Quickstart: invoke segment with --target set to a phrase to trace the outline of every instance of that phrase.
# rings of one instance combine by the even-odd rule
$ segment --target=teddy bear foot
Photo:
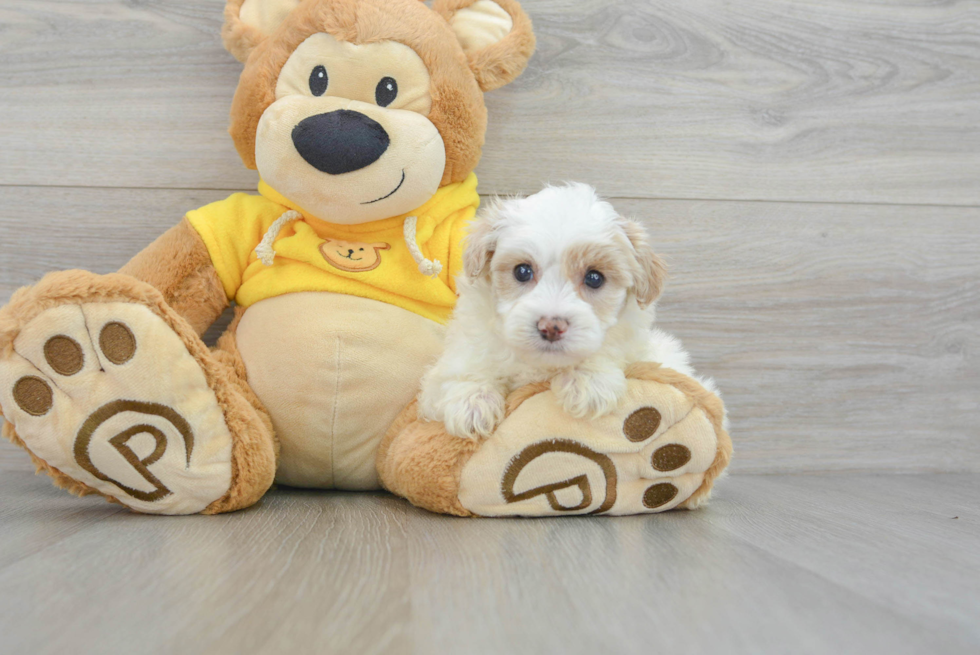
[[[378,462],[385,487],[427,509],[460,515],[499,516],[550,516],[585,514],[619,515],[658,512],[676,508],[694,509],[708,499],[714,481],[727,466],[733,448],[723,425],[722,401],[691,378],[653,364],[641,364],[628,370],[628,392],[615,412],[595,420],[568,417],[547,385],[531,385],[515,391],[508,400],[508,415],[491,437],[481,443],[451,437],[436,423],[414,422],[414,407],[395,424]]]
[[[98,493],[139,512],[161,514],[218,513],[253,504],[271,484],[275,461],[271,426],[258,408],[248,401],[230,369],[216,361],[186,322],[172,311],[152,287],[123,275],[101,276],[75,271],[50,275],[33,288],[20,291],[0,314],[0,400],[7,422],[4,435],[30,452],[39,470],[44,470],[62,487],[80,495]]]

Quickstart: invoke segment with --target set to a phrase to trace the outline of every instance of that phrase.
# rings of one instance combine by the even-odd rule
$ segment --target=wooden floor
[[[535,23],[539,50],[519,81],[486,97],[491,121],[478,174],[483,194],[534,192],[545,182],[573,179],[595,184],[618,208],[645,221],[674,274],[659,310],[660,324],[683,339],[700,371],[717,379],[731,413],[736,454],[730,476],[707,511],[615,520],[463,521],[428,515],[386,495],[275,491],[258,507],[229,517],[143,518],[92,499],[75,500],[30,473],[25,454],[0,443],[0,652],[407,652],[980,653],[980,232],[980,2],[921,0],[521,0]],[[255,186],[256,176],[241,165],[225,128],[240,65],[220,48],[221,0],[0,0],[0,301],[52,269],[112,271],[193,208]]]
[[[980,648],[980,476],[973,474],[736,476],[722,482],[716,502],[703,510],[644,517],[534,520],[471,520],[432,515],[385,494],[276,490],[254,509],[218,517],[142,517],[92,498],[76,500],[27,472],[0,475],[0,651],[7,653],[240,653],[244,652],[453,653],[874,653],[976,653]]]

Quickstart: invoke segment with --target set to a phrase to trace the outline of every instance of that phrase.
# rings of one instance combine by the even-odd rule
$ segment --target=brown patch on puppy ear
[[[530,19],[516,0],[435,0],[432,8],[449,22],[466,55],[469,66],[482,90],[489,91],[503,86],[511,82],[522,73],[535,49],[535,39]]]
[[[468,233],[464,239],[463,271],[470,279],[474,280],[490,274],[490,262],[495,251],[497,239],[498,209],[498,201],[493,201],[487,208],[479,213],[468,225]]]
[[[649,245],[646,232],[642,226],[636,221],[622,218],[620,224],[633,250],[635,258],[634,281],[634,291],[636,295],[637,301],[641,308],[645,308],[654,302],[660,295],[666,282],[667,274],[666,266],[662,259],[654,253]]]
[[[222,30],[222,39],[225,49],[241,62],[245,62],[252,50],[275,30],[298,4],[301,0],[227,0],[224,12],[224,24]]]

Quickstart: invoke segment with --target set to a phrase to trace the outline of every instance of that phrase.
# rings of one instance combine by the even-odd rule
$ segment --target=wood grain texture
[[[158,236],[181,220],[186,212],[231,195],[229,191],[132,189],[94,189],[55,187],[0,187],[0,268],[0,294],[4,302],[15,289],[35,281],[49,271],[82,268],[98,273],[114,272]]]
[[[53,486],[45,476],[33,476],[32,472],[5,470],[0,459],[0,487],[3,491],[0,507],[0,524],[3,530],[2,544],[0,548],[0,569],[12,566],[49,546],[103,521],[117,513],[128,511],[121,506],[112,506],[99,499],[88,498],[80,500]],[[0,635],[0,650],[8,651],[9,646]],[[10,447],[5,440],[3,446]]]
[[[725,481],[714,503],[704,510],[643,517],[530,520],[469,520],[431,515],[384,494],[324,493],[277,490],[252,510],[216,517],[159,518],[134,515],[94,499],[72,499],[25,473],[0,476],[0,631],[4,652],[239,653],[243,652],[472,653],[787,653],[973,653],[980,645],[980,630],[973,619],[980,610],[980,585],[965,572],[980,568],[980,520],[974,500],[979,479],[974,475],[733,477]]]
[[[980,373],[980,208],[613,199],[617,209],[645,221],[656,245],[671,265],[672,277],[660,306],[660,325],[683,339],[701,373],[717,378],[732,416],[736,453],[734,471],[769,472],[839,470],[980,471]],[[225,196],[224,191],[70,189],[9,187],[0,189],[0,299],[52,269],[77,267],[110,273],[190,209]]]
[[[27,453],[22,449],[13,445],[4,438],[0,437],[0,477],[8,472],[33,472],[34,468]]]
[[[509,193],[535,191],[542,182],[574,178],[595,183],[612,196],[980,205],[980,4],[973,2],[846,0],[746,0],[735,4],[721,0],[526,0],[540,46],[526,74],[511,86],[488,95],[491,120],[480,176],[484,192]],[[243,169],[225,132],[229,107],[240,66],[221,49],[218,36],[223,0],[66,0],[0,1],[0,181],[4,184],[238,189],[254,186],[255,174]]]
[[[965,600],[980,597],[980,577],[964,573],[975,569],[978,555],[974,542],[980,516],[975,498],[980,489],[980,480],[975,476],[908,476],[878,475],[862,477],[839,475],[808,476],[792,478],[762,476],[741,478],[726,495],[732,512],[722,521],[727,529],[782,561],[791,562],[881,604],[891,605],[908,617],[926,618],[943,626],[943,633],[966,635],[975,632],[978,608]],[[947,579],[942,588],[932,586],[938,579]],[[714,517],[698,515],[700,519],[714,523]],[[947,577],[951,571],[962,571],[965,575]],[[886,571],[902,571],[901,575],[882,575]]]
[[[963,208],[667,201],[624,201],[616,206],[647,220],[655,243],[671,264],[674,276],[661,305],[660,325],[683,339],[701,373],[716,377],[731,414],[736,450],[734,469],[758,472],[847,469],[979,471],[980,442],[977,424],[980,407],[980,368],[975,360],[980,342],[980,210]]]

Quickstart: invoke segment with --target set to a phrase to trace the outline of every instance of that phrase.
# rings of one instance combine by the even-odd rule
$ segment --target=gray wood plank
[[[34,476],[32,466],[29,472],[0,469],[0,487],[2,494],[0,501],[0,522],[3,532],[0,548],[0,569],[10,566],[86,528],[127,510],[119,505],[108,505],[102,498],[88,497],[80,499],[54,487],[46,476]]]
[[[120,189],[94,189],[59,187],[0,187],[0,294],[4,301],[19,287],[37,280],[51,270],[82,268],[100,273],[114,272],[163,232],[179,222],[187,211],[227,197],[231,191],[199,190]]]
[[[661,325],[684,339],[700,372],[716,377],[732,416],[736,450],[734,470],[761,472],[804,470],[875,469],[898,471],[980,471],[980,440],[977,426],[980,368],[973,359],[980,342],[980,268],[980,216],[975,209],[946,210],[929,207],[841,206],[813,204],[625,201],[616,206],[647,220],[656,245],[666,254],[674,272],[658,314]]]
[[[481,644],[480,652],[620,652],[739,653],[794,652],[885,652],[892,649],[924,653],[933,632],[893,618],[892,611],[830,585],[819,575],[807,574],[712,526],[710,516],[697,526],[690,515],[674,514],[612,521],[511,521],[505,526],[475,521],[458,527],[433,516],[414,528],[424,536],[425,547],[413,552],[427,584],[415,586],[416,616],[438,617],[417,627],[416,635],[421,652],[467,652],[474,640]],[[958,651],[970,642],[957,637],[944,646]]]
[[[528,192],[547,180],[580,179],[596,183],[615,196],[953,204],[980,204],[980,31],[980,5],[974,2],[811,0],[805,2],[697,0],[681,3],[664,0],[526,0],[539,37],[539,52],[520,81],[487,97],[492,119],[480,173],[484,192]],[[250,188],[255,176],[242,168],[225,132],[229,104],[240,68],[221,48],[218,37],[222,0],[150,0],[133,4],[112,0],[34,1],[0,0],[3,39],[0,53],[0,181],[5,184],[201,188]]]
[[[945,633],[978,640],[977,619],[980,614],[980,577],[972,573],[980,569],[980,513],[976,500],[980,490],[980,478],[973,474],[932,476],[861,475],[802,475],[788,482],[786,478],[762,476],[740,478],[721,490],[726,516],[697,514],[698,518],[715,526],[720,524],[744,540],[767,551],[772,557],[798,565],[858,594],[895,609],[914,621],[925,617]]]
[[[392,513],[400,510],[401,501],[384,496],[330,497],[323,494],[295,492],[271,497],[259,507],[209,520],[203,517],[145,517],[124,511],[107,515],[98,524],[34,551],[0,570],[0,618],[0,632],[7,652],[277,652],[287,649],[302,652],[388,652],[407,617],[407,576],[402,547],[391,540]],[[9,488],[36,483],[22,473],[0,477],[5,504]],[[54,510],[31,517],[36,531],[63,521]],[[3,529],[4,551],[11,547]],[[56,632],[41,628],[58,624]]]
[[[660,307],[660,324],[683,339],[701,372],[717,378],[733,416],[736,453],[733,469],[745,472],[837,470],[980,471],[980,441],[976,425],[980,392],[980,287],[980,209],[960,208],[702,201],[613,200],[618,208],[647,222],[658,250],[667,256],[674,274]],[[80,267],[109,273],[190,209],[226,195],[224,191],[80,189],[9,187],[0,189],[0,298],[52,269]]]
[[[965,504],[977,486],[977,476],[908,476],[883,479],[852,475],[737,477],[728,479],[713,504],[703,511],[642,517],[539,520],[464,520],[428,514],[384,494],[322,493],[278,489],[252,510],[219,517],[150,518],[75,500],[85,514],[103,517],[58,538],[29,541],[7,529],[14,521],[39,534],[61,527],[72,509],[44,497],[39,480],[22,473],[0,476],[0,552],[17,557],[0,567],[0,632],[5,650],[12,652],[326,652],[593,653],[597,652],[758,653],[970,653],[980,645],[980,629],[958,617],[980,610],[980,592],[964,578],[964,565],[976,566],[977,512],[963,513],[954,531],[935,531],[924,498],[952,505]],[[840,491],[823,496],[820,480]],[[845,580],[848,568],[858,571],[858,581]],[[10,508],[27,500],[32,509]],[[958,608],[945,602],[953,592]]]
[[[33,472],[33,466],[30,461],[29,456],[20,448],[15,446],[3,438],[0,438],[0,475],[6,472]]]

